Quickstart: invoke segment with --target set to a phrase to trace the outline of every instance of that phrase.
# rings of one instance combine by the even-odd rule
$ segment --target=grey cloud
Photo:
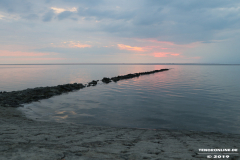
[[[121,53],[130,53],[129,51],[125,50],[118,51],[120,50],[117,48],[98,47],[86,48],[62,48],[52,47],[54,48],[49,47],[47,48],[42,48],[36,49],[33,51],[42,52],[52,52],[62,54],[68,56],[80,54],[79,56],[82,55],[111,55]],[[68,53],[67,55],[65,54]]]
[[[98,20],[107,19],[120,20],[118,19],[130,20],[133,16],[134,15],[133,12],[130,11],[126,12],[118,12],[114,10],[99,10],[95,8],[83,9],[85,8],[79,8],[78,15],[81,16],[90,17],[94,17]]]
[[[208,1],[190,0],[178,0],[180,1],[172,0],[160,0],[162,1],[156,0],[150,0],[152,1],[145,0],[144,3],[145,6],[147,7],[158,6],[162,6],[169,7],[181,10],[190,10],[201,9],[205,8],[206,9],[210,8],[227,7],[232,6],[240,3],[239,2],[238,0],[227,1],[225,0],[214,0]]]
[[[221,1],[208,2],[192,1],[173,1],[144,1],[144,6],[139,7],[136,11],[136,13],[134,16],[130,16],[130,21],[133,23],[127,27],[124,23],[120,24],[117,28],[112,27],[105,24],[101,27],[104,31],[118,34],[120,30],[118,29],[125,27],[125,30],[121,36],[135,37],[142,38],[151,38],[162,37],[162,40],[176,41],[176,43],[190,43],[196,41],[208,41],[208,38],[213,38],[215,33],[222,30],[229,29],[238,29],[240,20],[240,15],[233,11],[229,10],[224,11],[223,7],[224,8],[229,7],[237,7],[240,3],[236,1],[228,3],[228,5],[226,1],[219,0]]]
[[[71,18],[71,20],[76,21],[78,21],[78,18]]]
[[[70,2],[71,3],[80,4],[88,6],[95,6],[103,4],[105,4],[104,1],[105,0],[63,0],[63,2],[69,3]]]
[[[25,0],[0,0],[0,10],[8,10],[20,13],[20,16],[30,21],[38,19],[38,15],[45,22],[50,22],[55,23],[52,19],[56,16],[57,19],[63,21],[67,19],[75,20],[70,23],[75,23],[76,20],[85,17],[83,24],[82,26],[77,25],[76,32],[79,32],[87,30],[109,34],[114,36],[130,38],[157,38],[160,40],[174,41],[176,43],[189,43],[197,41],[211,41],[214,37],[216,33],[225,30],[238,29],[240,24],[240,15],[238,10],[230,9],[223,10],[226,8],[232,8],[240,6],[240,2],[237,0],[225,1],[227,0],[213,0],[209,1],[189,0],[146,0],[130,1],[124,0],[120,1],[112,0],[88,0],[48,0],[44,2],[35,2],[35,3]],[[56,15],[49,7],[65,8],[68,7],[75,7],[79,9],[77,13],[66,11]],[[98,25],[88,21],[94,21],[99,20]],[[41,13],[45,13],[43,17]],[[89,27],[88,23],[92,25]]]
[[[99,29],[106,31],[106,32],[114,34],[120,36],[132,36],[132,32],[134,32],[134,25],[133,27],[132,23],[126,22],[122,20],[123,21],[111,21],[100,24]],[[136,27],[135,30],[137,29]]]
[[[0,0],[0,9],[5,11],[9,13],[25,13],[30,11],[32,7],[32,5],[29,1],[23,0]]]
[[[59,7],[63,7],[68,5],[73,6],[73,4],[76,8],[76,6],[80,7],[78,6],[85,7],[93,7],[101,5],[105,5],[105,0],[45,0],[45,4],[50,5],[54,5]]]
[[[54,12],[51,10],[49,11],[44,15],[42,20],[45,22],[47,22],[51,21],[54,16]]]
[[[45,0],[45,3],[49,3],[53,0]]]
[[[58,15],[58,19],[61,20],[65,19],[71,16],[73,13],[69,11],[65,11],[63,12]]]
[[[39,19],[39,16],[36,14],[30,14],[26,16],[23,17],[26,19],[31,20],[35,20]]]

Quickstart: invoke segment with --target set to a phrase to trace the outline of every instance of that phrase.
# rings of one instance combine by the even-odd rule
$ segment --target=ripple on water
[[[238,81],[239,77],[236,73],[237,69],[227,68],[224,76],[221,71],[223,67],[199,66],[176,66],[170,68],[175,68],[169,71],[151,75],[141,76],[137,78],[120,81],[116,83],[104,84],[100,84],[94,87],[89,87],[82,90],[44,100],[27,105],[22,109],[28,116],[42,120],[67,122],[76,123],[98,125],[127,127],[144,128],[160,128],[208,131],[216,131],[230,133],[240,133],[240,97]]]

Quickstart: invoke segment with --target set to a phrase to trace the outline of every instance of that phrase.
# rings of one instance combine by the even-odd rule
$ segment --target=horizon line
[[[1,65],[240,65],[240,64],[218,63],[31,63],[27,64],[0,64]]]

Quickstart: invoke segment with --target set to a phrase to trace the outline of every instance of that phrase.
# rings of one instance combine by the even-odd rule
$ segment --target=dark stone
[[[109,78],[104,77],[102,80],[103,83],[110,83],[111,81],[111,79]]]
[[[99,80],[92,80],[94,81],[88,83],[84,85],[80,83],[66,84],[56,86],[48,87],[50,86],[44,87],[38,87],[31,89],[30,88],[20,91],[11,91],[13,92],[0,91],[0,106],[7,107],[18,107],[23,106],[22,104],[26,103],[30,103],[34,101],[38,101],[42,99],[46,99],[56,95],[59,95],[63,93],[70,92],[74,90],[78,90],[83,88],[97,85],[97,84]],[[104,77],[102,80],[103,83],[109,83],[112,81],[117,82],[117,81],[131,78],[138,77],[142,75],[152,74],[155,73],[170,70],[168,69],[163,69],[159,70],[156,70],[148,72],[141,72],[139,73],[131,74],[120,76],[109,78]]]
[[[117,77],[112,77],[111,80],[115,82],[119,81],[121,79]]]
[[[98,81],[100,80],[95,81],[94,79],[93,81],[88,83],[87,87],[92,86],[96,86]]]

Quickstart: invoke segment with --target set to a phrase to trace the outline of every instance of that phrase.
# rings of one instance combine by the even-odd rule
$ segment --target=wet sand
[[[128,128],[121,128],[103,127],[84,125],[69,124],[53,122],[45,122],[35,121],[27,118],[19,111],[15,108],[0,106],[0,159],[3,160],[84,160],[134,160],[148,159],[159,160],[184,159],[182,160],[207,159],[205,154],[198,154],[200,148],[231,148],[229,149],[235,148],[240,149],[240,135],[234,134],[210,133],[205,132],[183,131],[159,130],[134,129]],[[235,160],[240,159],[239,155],[231,155],[229,159]]]

